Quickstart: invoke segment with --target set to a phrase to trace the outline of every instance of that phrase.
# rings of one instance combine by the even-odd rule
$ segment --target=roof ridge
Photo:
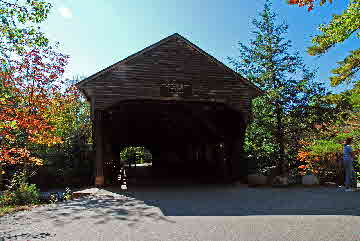
[[[180,34],[179,33],[175,33],[167,37],[147,47],[146,47],[139,51],[119,61],[100,71],[92,75],[77,83],[76,82],[76,86],[81,88],[81,86],[95,78],[110,71],[116,66],[120,64],[126,63],[128,61],[142,54],[171,40],[175,38],[178,38],[182,40],[189,46],[195,49],[196,51],[205,56],[218,65],[228,71],[232,72],[237,77],[244,83],[249,86],[255,89],[258,93],[263,93],[263,91],[258,87],[250,81],[242,76],[238,73],[214,57],[209,54],[193,43]]]

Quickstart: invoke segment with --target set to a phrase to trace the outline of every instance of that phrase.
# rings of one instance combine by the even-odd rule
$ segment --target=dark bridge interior
[[[109,109],[104,117],[107,140],[111,145],[113,159],[119,158],[119,151],[126,146],[145,146],[152,154],[152,167],[139,167],[130,169],[130,175],[138,180],[143,179],[150,181],[165,179],[169,182],[181,179],[203,182],[217,182],[241,177],[248,168],[240,165],[241,160],[237,158],[236,163],[231,160],[234,150],[240,150],[241,144],[234,149],[234,140],[241,135],[244,128],[244,123],[240,113],[231,109],[223,103],[206,102],[161,101],[149,100],[125,101]],[[114,173],[119,170],[113,170],[110,163],[105,169],[105,176],[114,178]],[[106,180],[111,183],[114,180]]]

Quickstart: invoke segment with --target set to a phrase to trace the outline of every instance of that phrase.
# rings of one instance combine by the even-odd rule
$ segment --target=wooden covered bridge
[[[108,181],[108,171],[103,165],[109,160],[119,160],[121,148],[131,145],[142,145],[152,152],[153,159],[153,168],[164,166],[183,167],[190,170],[199,166],[208,167],[221,176],[231,180],[247,173],[247,168],[241,157],[244,135],[251,107],[251,100],[262,93],[255,85],[202,50],[179,34],[174,34],[140,51],[85,79],[77,84],[90,103],[94,130],[96,153],[96,185],[102,185]],[[211,170],[203,167],[198,174]]]

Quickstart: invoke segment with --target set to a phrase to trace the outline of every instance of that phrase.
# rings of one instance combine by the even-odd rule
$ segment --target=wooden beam
[[[95,128],[96,148],[96,158],[95,162],[96,172],[95,181],[95,185],[100,186],[104,185],[104,170],[103,172],[104,166],[104,146],[103,137],[104,139],[103,124],[104,116],[102,111],[95,111],[95,116],[94,114],[95,120],[94,119],[95,124]]]

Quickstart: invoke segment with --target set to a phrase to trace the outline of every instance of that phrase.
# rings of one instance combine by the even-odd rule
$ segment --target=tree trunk
[[[287,171],[287,163],[285,159],[285,151],[284,134],[283,125],[282,114],[282,110],[281,106],[277,100],[276,105],[276,113],[277,131],[276,135],[277,137],[277,141],[279,145],[279,162],[278,164],[281,171],[281,174],[285,174]]]

